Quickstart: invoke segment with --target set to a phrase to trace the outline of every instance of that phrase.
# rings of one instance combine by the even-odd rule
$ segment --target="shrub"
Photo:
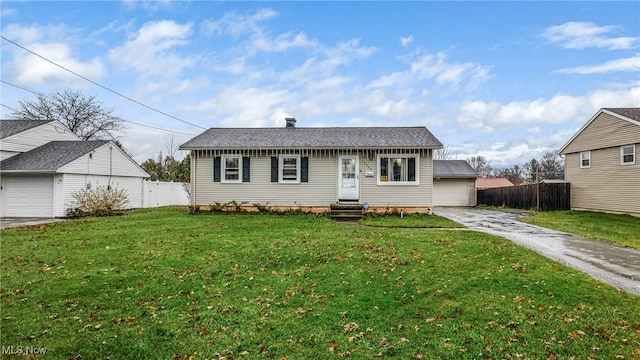
[[[72,196],[75,200],[75,208],[67,210],[67,215],[72,217],[85,216],[110,216],[115,214],[120,210],[124,210],[129,201],[126,190],[114,188],[110,186],[98,186],[94,189],[82,189],[73,193]]]

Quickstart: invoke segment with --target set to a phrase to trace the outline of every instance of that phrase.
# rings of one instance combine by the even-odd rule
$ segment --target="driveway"
[[[516,219],[525,215],[521,213],[516,213],[474,208],[435,208],[434,213],[457,222],[471,229],[484,232],[502,237],[535,251],[543,255],[577,269],[623,290],[640,295],[640,251],[621,247],[600,241],[577,236],[520,222]]]
[[[2,217],[0,220],[0,229],[15,227],[36,225],[50,223],[59,221],[63,221],[65,219],[51,218],[16,218]]]

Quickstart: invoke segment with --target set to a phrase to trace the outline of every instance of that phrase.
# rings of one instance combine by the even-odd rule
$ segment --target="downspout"
[[[197,158],[197,152],[196,150],[192,150],[190,154],[191,160],[191,179],[190,177],[191,183],[191,188],[192,192],[191,197],[192,206],[195,206],[197,204],[196,197],[196,183],[195,179],[197,178],[197,168],[196,164]]]

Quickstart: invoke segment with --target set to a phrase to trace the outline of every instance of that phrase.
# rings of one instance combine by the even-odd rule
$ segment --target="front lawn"
[[[398,216],[367,215],[359,222],[362,224],[368,226],[386,227],[407,228],[448,228],[463,228],[463,226],[449,219],[435,215],[417,214],[408,214],[402,217]]]
[[[570,233],[585,237],[601,240],[622,246],[640,250],[640,218],[627,215],[611,214],[598,212],[582,211],[548,211],[544,212],[535,212],[534,216],[519,219],[524,222]]]
[[[38,349],[48,359],[221,359],[298,359],[349,358],[447,359],[560,358],[627,359],[640,356],[640,297],[618,290],[503,239],[478,232],[347,226],[314,215],[187,215],[185,209],[165,208],[137,211],[124,216],[73,221],[35,228],[1,230],[1,307],[0,342],[5,353],[19,349]]]

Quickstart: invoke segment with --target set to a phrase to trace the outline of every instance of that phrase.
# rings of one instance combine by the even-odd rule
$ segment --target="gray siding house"
[[[73,193],[81,189],[99,186],[110,186],[127,191],[129,202],[127,207],[134,208],[143,207],[143,179],[150,176],[118,147],[113,142],[104,140],[90,141],[82,141],[58,121],[1,120],[0,125],[1,152],[3,159],[0,163],[0,217],[62,217],[66,215],[66,210],[74,205]]]
[[[191,198],[193,204],[203,206],[234,201],[252,206],[259,205],[280,208],[297,208],[320,212],[328,211],[331,204],[342,202],[367,203],[371,211],[381,211],[394,207],[402,207],[405,212],[429,212],[433,205],[433,170],[432,151],[443,146],[426,127],[356,127],[308,128],[296,127],[294,118],[287,118],[285,128],[212,128],[182,145],[179,149],[191,151]]]
[[[640,108],[602,108],[558,151],[565,156],[565,180],[571,184],[571,207],[580,210],[589,210],[618,213],[624,213],[640,216],[640,161],[637,156],[640,149]]]

